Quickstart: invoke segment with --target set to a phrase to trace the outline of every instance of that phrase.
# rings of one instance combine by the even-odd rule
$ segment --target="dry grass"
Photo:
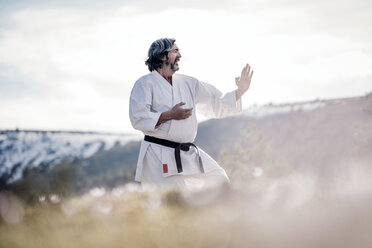
[[[361,187],[348,192],[343,189],[335,189],[322,192],[318,190],[308,188],[312,182],[307,182],[300,177],[293,176],[290,178],[278,180],[272,184],[263,183],[259,186],[248,189],[237,189],[223,185],[219,187],[196,192],[183,192],[151,190],[142,191],[135,185],[129,185],[106,192],[102,189],[95,189],[80,198],[60,199],[55,196],[41,199],[40,204],[33,206],[24,206],[12,196],[4,192],[1,195],[1,201],[3,222],[0,226],[0,247],[38,247],[211,247],[371,247],[372,239],[369,234],[372,227],[372,204],[370,186],[367,182]],[[302,184],[308,185],[297,189]]]

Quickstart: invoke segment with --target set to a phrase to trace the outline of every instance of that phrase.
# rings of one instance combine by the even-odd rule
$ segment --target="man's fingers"
[[[251,81],[253,74],[254,71],[252,70],[249,75],[248,78],[249,81]]]
[[[179,108],[183,105],[185,105],[185,102],[181,102],[177,104],[172,108]]]
[[[247,63],[245,67],[242,69],[241,76],[242,79],[246,79],[249,75],[250,69],[250,65]]]
[[[250,73],[250,69],[251,69],[249,64],[247,64],[246,76],[248,77]]]
[[[192,115],[192,111],[190,110],[186,111],[184,111],[181,115],[181,119],[185,119],[191,116]]]
[[[246,64],[244,72],[244,78],[247,78],[249,76],[250,68],[249,64]]]
[[[240,78],[244,78],[246,68],[245,66],[242,70]]]
[[[187,118],[192,115],[192,108],[188,108],[190,109],[185,109],[184,114],[185,118]]]
[[[188,111],[192,111],[193,108],[181,108],[181,111],[185,111],[183,112]]]

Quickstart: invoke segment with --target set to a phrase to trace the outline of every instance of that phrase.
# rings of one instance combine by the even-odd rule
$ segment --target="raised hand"
[[[237,95],[237,99],[239,98],[249,89],[251,81],[253,74],[254,71],[252,70],[251,72],[251,68],[249,64],[248,64],[242,69],[241,76],[236,78],[235,79],[236,84],[238,88],[238,89],[236,93]]]

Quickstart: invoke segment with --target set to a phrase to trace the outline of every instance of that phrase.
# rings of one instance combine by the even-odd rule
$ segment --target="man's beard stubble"
[[[179,70],[179,67],[175,65],[176,61],[175,63],[171,64],[171,70],[175,72]]]
[[[174,72],[178,71],[179,69],[179,68],[176,64],[179,60],[179,59],[177,56],[174,62],[175,63],[170,63],[169,59],[168,57],[165,63],[166,65],[170,65],[171,70]]]

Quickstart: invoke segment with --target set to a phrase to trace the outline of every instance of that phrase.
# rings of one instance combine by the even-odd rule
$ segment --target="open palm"
[[[248,64],[242,69],[241,76],[236,78],[235,77],[235,81],[239,91],[243,93],[247,91],[249,89],[252,77],[254,71],[252,69],[252,72],[249,64]]]

